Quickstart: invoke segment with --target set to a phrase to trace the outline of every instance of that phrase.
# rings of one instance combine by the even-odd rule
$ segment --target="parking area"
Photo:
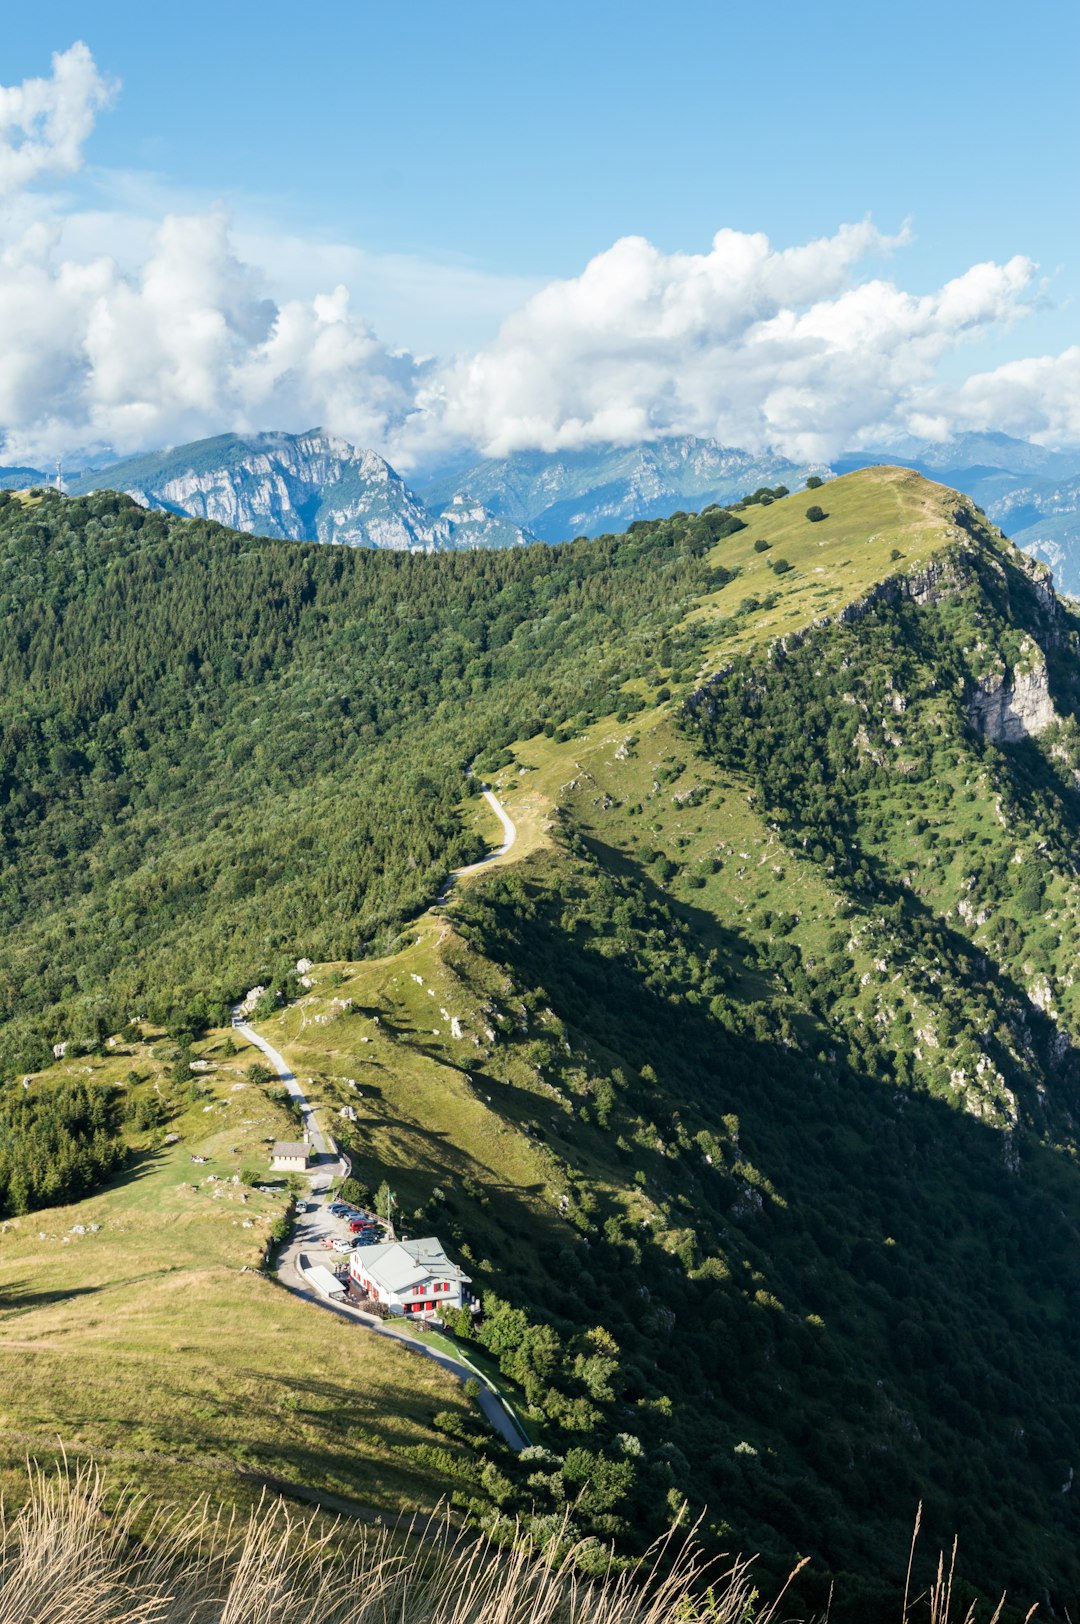
[[[349,1257],[353,1250],[377,1244],[387,1237],[386,1225],[365,1209],[335,1200],[308,1199],[297,1202],[296,1223],[291,1247],[306,1255],[311,1262],[318,1261],[342,1277],[347,1273]]]

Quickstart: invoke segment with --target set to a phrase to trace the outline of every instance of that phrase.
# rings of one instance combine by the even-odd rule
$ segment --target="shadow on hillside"
[[[446,1130],[429,1128],[416,1120],[386,1113],[374,1119],[371,1126],[404,1136],[421,1149],[409,1159],[387,1160],[387,1147],[381,1144],[375,1152],[363,1143],[349,1152],[358,1178],[375,1179],[389,1178],[397,1188],[401,1182],[422,1185],[421,1199],[426,1200],[434,1187],[454,1178],[471,1178],[485,1194],[507,1209],[503,1222],[516,1232],[529,1232],[535,1237],[559,1237],[564,1245],[569,1237],[555,1214],[536,1204],[542,1202],[545,1186],[542,1182],[519,1184],[492,1177],[489,1167],[473,1156],[468,1145],[457,1143]],[[406,1214],[402,1221],[411,1234],[420,1222],[437,1223],[435,1219],[410,1220]],[[478,1252],[485,1252],[485,1237],[477,1230],[471,1237]]]
[[[984,979],[991,966],[987,954],[908,887],[901,885],[876,856],[859,844],[857,827],[850,831],[852,866],[860,862],[871,876],[871,887],[862,893],[850,886],[844,874],[835,876],[834,885],[848,893],[859,908],[869,916],[886,909],[901,915],[893,956],[902,959],[905,950],[949,962],[951,973],[961,985]],[[719,922],[714,914],[665,891],[642,866],[594,836],[583,836],[583,842],[600,866],[634,882],[652,905],[665,906],[690,928],[695,941],[722,954],[732,982],[741,976],[759,984],[759,997],[768,998],[784,987],[782,975],[757,969],[755,947]],[[1068,1092],[1066,1107],[1070,1124],[1080,1115],[1080,1064],[1070,1051],[1062,1060],[1057,1053],[1057,1030],[1052,1020],[1030,1000],[1026,988],[995,960],[992,966],[993,986],[1001,1002],[1015,1003],[1022,1010],[1028,1038],[1048,1072],[1056,1075]],[[994,1031],[985,1031],[978,1037],[1014,1090],[1022,1096],[1030,1123],[1045,1125],[1048,1113],[1030,1077],[1021,1073]],[[822,1042],[829,1047],[836,1038],[817,1023]],[[910,931],[913,940],[905,943],[901,934]],[[1038,752],[1033,744],[1016,748]]]
[[[648,869],[624,851],[607,843],[594,831],[579,834],[584,846],[605,870],[642,888],[651,903],[662,902],[681,920],[688,924],[706,951],[714,951],[720,954],[732,983],[739,980],[748,998],[767,998],[774,992],[774,985],[770,976],[758,968],[753,950],[744,937],[721,921],[715,914],[679,897],[659,884]]]
[[[371,1342],[371,1332],[354,1324],[357,1380],[337,1381],[300,1374],[271,1375],[261,1368],[238,1369],[235,1377],[245,1391],[258,1391],[263,1424],[252,1429],[265,1440],[238,1450],[231,1417],[224,1409],[220,1420],[195,1408],[189,1413],[176,1443],[187,1453],[195,1452],[214,1460],[229,1459],[243,1475],[269,1474],[275,1486],[310,1500],[322,1497],[316,1486],[331,1472],[338,1484],[352,1489],[361,1505],[373,1464],[356,1455],[349,1443],[349,1434],[368,1433],[380,1439],[389,1454],[423,1437],[442,1398],[437,1386],[432,1392],[408,1390],[412,1366],[400,1372],[403,1386],[392,1395],[405,1414],[388,1416],[383,1409],[387,1391],[380,1382],[373,1391],[362,1381],[363,1360]],[[431,1492],[432,1464],[414,1465],[402,1454],[378,1465],[379,1489],[384,1496],[398,1491],[393,1481],[398,1474],[413,1481],[413,1493],[401,1498],[414,1500],[421,1479],[433,1503],[439,1492]],[[503,1452],[503,1442],[494,1434],[484,1448]],[[425,1356],[406,1341],[400,1346],[420,1360]],[[383,1514],[391,1526],[399,1520],[393,1512]],[[487,1432],[483,1422],[477,1418],[477,1432]]]
[[[817,1022],[809,1039],[781,1043],[769,1005],[743,1005],[718,1019],[692,993],[693,954],[717,936],[714,917],[662,893],[648,876],[594,838],[588,848],[609,874],[573,878],[560,894],[543,868],[478,894],[468,919],[494,962],[513,965],[516,986],[542,989],[572,1036],[575,1061],[621,1068],[609,1129],[575,1120],[558,1148],[595,1201],[588,1245],[571,1268],[533,1248],[518,1257],[513,1299],[578,1326],[602,1323],[615,1335],[635,1373],[630,1399],[665,1390],[675,1403],[667,1437],[690,1464],[680,1480],[729,1519],[756,1548],[809,1550],[828,1565],[902,1569],[915,1502],[923,1496],[927,1546],[947,1545],[958,1528],[971,1570],[984,1586],[1031,1587],[1025,1564],[1044,1518],[1058,1582],[1080,1581],[1080,1507],[1058,1492],[1080,1450],[1080,1375],[1073,1332],[1080,1309],[1080,1177],[1072,1162],[1021,1129],[1012,1137],[920,1089],[868,1071],[852,1031]],[[932,922],[934,946],[970,965],[980,956],[907,891],[885,885],[880,902],[899,901],[914,930]],[[668,1207],[655,1228],[625,1226],[603,1185],[633,1180],[645,1199]],[[747,1471],[731,1453],[731,1436],[768,1449],[772,1464]],[[665,904],[690,928],[686,945],[651,905]],[[727,963],[756,953],[727,932]],[[1051,1030],[1032,1010],[1030,1024],[1042,1047]],[[611,881],[632,876],[645,905]],[[588,919],[568,930],[566,908]],[[696,1135],[706,1129],[712,1164]],[[1047,1499],[1060,1460],[1067,1467]],[[977,1035],[993,1054],[992,1032]]]
[[[0,1294],[0,1319],[11,1313],[22,1313],[78,1297],[94,1294],[103,1288],[96,1286],[59,1287],[48,1290],[32,1289],[32,1281],[16,1281],[7,1283]]]
[[[133,1153],[117,1176],[108,1182],[101,1190],[109,1192],[125,1188],[159,1169],[168,1159],[168,1152],[162,1149],[148,1149],[144,1151]]]

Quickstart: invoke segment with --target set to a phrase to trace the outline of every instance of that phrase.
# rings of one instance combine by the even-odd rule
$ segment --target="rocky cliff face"
[[[229,436],[184,447],[166,454],[129,459],[72,486],[72,493],[105,487],[123,490],[144,505],[208,519],[236,529],[274,537],[396,550],[422,551],[520,545],[534,538],[514,523],[492,514],[479,502],[453,502],[442,515],[431,511],[381,456],[319,431],[300,435],[266,434],[247,437]]]
[[[1040,653],[1028,669],[1007,675],[999,672],[979,682],[969,701],[969,717],[974,728],[992,743],[1014,743],[1039,735],[1060,720],[1049,691],[1047,670]]]
[[[1007,663],[1002,653],[981,645],[978,651],[992,666],[971,677],[967,705],[968,722],[982,737],[995,744],[1011,744],[1038,737],[1061,720],[1051,695],[1045,650],[1061,643],[1063,612],[1047,565],[998,539],[971,504],[960,505],[943,531],[944,550],[917,569],[900,571],[878,582],[863,596],[847,604],[834,616],[819,616],[810,625],[775,640],[768,648],[768,662],[777,663],[803,646],[807,639],[834,621],[844,624],[861,622],[876,606],[909,600],[926,609],[962,592],[980,563],[1007,584],[1006,559],[1013,576],[1010,598],[1017,592],[1017,577],[1026,582],[1031,594],[1024,612],[1028,628],[1021,642],[1018,656]],[[690,715],[710,716],[713,690],[727,679],[732,667],[728,662],[706,678],[685,704]],[[893,696],[894,709],[904,709],[903,696]]]

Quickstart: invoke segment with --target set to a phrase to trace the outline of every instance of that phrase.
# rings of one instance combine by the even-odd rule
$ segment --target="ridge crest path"
[[[439,891],[436,901],[440,904],[448,897],[455,880],[479,871],[510,852],[517,838],[517,830],[515,824],[492,790],[484,788],[481,793],[498,818],[504,834],[504,842],[475,862],[450,872]]]
[[[348,1177],[352,1166],[331,1139],[320,1131],[314,1109],[282,1055],[245,1020],[238,1004],[232,1011],[232,1026],[243,1039],[263,1054],[290,1096],[298,1102],[314,1156],[314,1166],[309,1175],[310,1192],[317,1199],[313,1209],[297,1214],[290,1240],[280,1252],[276,1267],[277,1278],[285,1288],[324,1309],[434,1360],[461,1382],[477,1377],[480,1384],[478,1403],[488,1422],[516,1452],[530,1442],[484,1374],[463,1358],[456,1358],[424,1343],[353,1306],[331,1302],[308,1282],[305,1252],[313,1249],[321,1262],[328,1212],[323,1202],[335,1178]],[[516,839],[516,827],[494,794],[486,788],[482,793],[498,817],[505,836],[503,844],[478,861],[450,873],[437,899],[443,901],[455,879],[476,871],[510,851]]]

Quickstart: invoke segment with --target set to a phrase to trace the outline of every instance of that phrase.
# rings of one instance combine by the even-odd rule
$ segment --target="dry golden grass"
[[[773,1598],[762,1598],[752,1560],[706,1561],[691,1529],[675,1528],[635,1567],[604,1565],[604,1553],[588,1541],[592,1577],[582,1576],[582,1549],[556,1535],[543,1555],[520,1538],[500,1547],[437,1516],[415,1521],[406,1532],[298,1513],[268,1497],[250,1514],[213,1512],[205,1499],[184,1512],[159,1512],[147,1523],[147,1503],[128,1496],[115,1507],[102,1474],[92,1463],[48,1471],[29,1467],[29,1492],[16,1516],[0,1507],[0,1624],[773,1624],[796,1618],[790,1587],[809,1559],[803,1559]],[[912,1571],[922,1515],[919,1508],[898,1624],[975,1624],[976,1606],[954,1611],[955,1546],[926,1590],[912,1594]],[[1001,1624],[1005,1598],[986,1616],[984,1624]]]
[[[915,1597],[911,1595],[912,1573],[917,1544],[921,1528],[922,1508],[919,1504],[912,1539],[905,1585],[901,1624],[908,1624],[916,1610],[920,1619],[925,1619],[927,1624],[974,1624],[981,1609],[976,1602],[971,1602],[962,1616],[954,1610],[954,1591],[958,1545],[955,1538],[946,1564],[945,1552],[939,1553],[935,1574],[927,1591]],[[1004,1613],[1007,1598],[1003,1595],[991,1613],[985,1619],[985,1624],[998,1624]],[[1033,1618],[1037,1609],[1033,1604],[1024,1615],[1024,1624]]]
[[[697,1624],[698,1619],[713,1624],[771,1624],[778,1604],[759,1605],[750,1563],[739,1561],[723,1572],[707,1565],[692,1538],[673,1533],[636,1571],[612,1569],[597,1581],[581,1577],[576,1547],[556,1541],[549,1557],[538,1556],[521,1540],[501,1549],[435,1518],[417,1526],[404,1541],[386,1530],[297,1516],[280,1501],[266,1501],[248,1517],[214,1515],[203,1502],[184,1514],[162,1515],[138,1538],[144,1507],[133,1499],[109,1516],[104,1475],[88,1464],[76,1470],[47,1473],[31,1468],[30,1495],[16,1517],[0,1514],[0,1624],[347,1624]]]

